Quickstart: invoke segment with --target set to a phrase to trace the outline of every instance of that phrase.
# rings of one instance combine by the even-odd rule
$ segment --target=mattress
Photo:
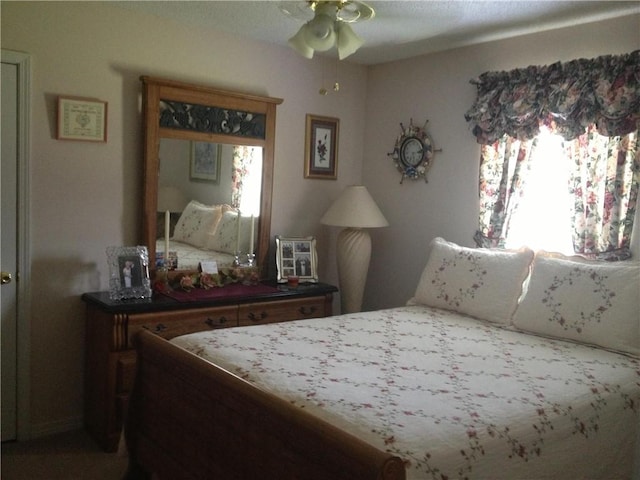
[[[581,344],[535,336],[452,312],[418,305],[341,316],[196,333],[172,339],[173,343],[320,417],[378,447],[405,459],[408,479],[631,479],[636,461],[640,398],[640,360],[635,357]]]

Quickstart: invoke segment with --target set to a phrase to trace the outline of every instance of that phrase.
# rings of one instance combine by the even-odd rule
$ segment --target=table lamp
[[[365,187],[360,185],[348,186],[335,201],[319,221],[325,225],[345,227],[338,235],[336,249],[341,302],[341,313],[352,313],[361,311],[363,295],[371,256],[371,239],[367,229],[388,226],[388,222]]]

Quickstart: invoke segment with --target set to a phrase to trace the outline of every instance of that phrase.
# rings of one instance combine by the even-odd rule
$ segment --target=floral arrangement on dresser
[[[176,290],[188,292],[197,289],[201,289],[208,290],[214,288],[220,288],[228,285],[240,283],[246,285],[254,285],[258,283],[260,279],[260,268],[256,266],[236,266],[238,267],[220,268],[217,274],[201,272],[187,273],[181,273],[174,276],[170,276],[165,272],[157,272],[153,286],[153,290],[158,293],[168,293]]]

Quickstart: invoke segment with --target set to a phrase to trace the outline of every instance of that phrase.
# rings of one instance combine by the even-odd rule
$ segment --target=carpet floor
[[[23,442],[2,442],[0,464],[1,480],[121,480],[126,470],[127,464],[127,459],[125,455],[114,453],[104,453],[85,431],[80,430]]]

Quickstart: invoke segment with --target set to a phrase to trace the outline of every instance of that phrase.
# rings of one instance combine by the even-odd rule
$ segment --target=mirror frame
[[[238,145],[259,146],[263,148],[263,162],[260,209],[260,219],[257,225],[256,252],[256,263],[260,268],[263,279],[268,273],[268,255],[270,247],[270,235],[275,143],[276,108],[283,100],[279,98],[267,97],[222,90],[211,87],[146,76],[140,76],[143,85],[142,112],[144,143],[143,203],[142,242],[148,247],[152,277],[155,272],[155,256],[157,228],[157,205],[160,138],[168,138]],[[160,103],[161,99],[188,104],[264,115],[264,131],[263,138],[235,134],[202,132],[191,129],[160,127]]]

